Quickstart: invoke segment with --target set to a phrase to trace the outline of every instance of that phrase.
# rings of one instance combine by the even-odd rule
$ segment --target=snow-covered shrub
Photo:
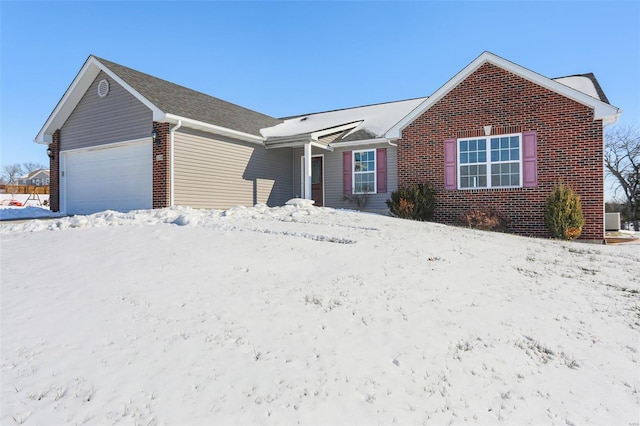
[[[571,187],[562,183],[558,183],[552,191],[551,195],[547,198],[545,216],[544,214],[545,223],[554,238],[570,240],[577,238],[580,234],[585,222],[582,211],[580,196],[575,193]]]
[[[427,221],[432,218],[435,206],[435,192],[431,184],[416,184],[407,186],[399,189],[391,193],[391,198],[385,201],[390,210],[391,214],[397,217],[422,221]]]
[[[482,230],[495,231],[499,231],[503,232],[507,230],[509,221],[508,217],[503,213],[497,210],[486,208],[472,208],[460,214],[459,222],[463,226]]]

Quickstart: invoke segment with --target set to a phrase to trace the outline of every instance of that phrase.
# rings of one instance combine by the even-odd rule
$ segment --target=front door
[[[311,163],[312,179],[312,198],[315,202],[314,205],[321,207],[323,206],[323,157],[313,157]]]

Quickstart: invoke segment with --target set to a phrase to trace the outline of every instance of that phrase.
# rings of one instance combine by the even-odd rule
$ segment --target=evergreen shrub
[[[580,196],[575,193],[571,187],[562,183],[558,183],[554,187],[546,202],[546,209],[544,217],[545,223],[551,234],[554,238],[568,240],[572,240],[576,238],[580,235],[585,222],[582,211]]]
[[[401,218],[422,221],[429,221],[433,216],[435,205],[435,191],[430,184],[415,184],[403,187],[391,193],[391,198],[386,201],[392,215]]]

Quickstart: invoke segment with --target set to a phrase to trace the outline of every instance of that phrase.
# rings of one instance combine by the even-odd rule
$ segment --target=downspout
[[[174,205],[174,135],[175,131],[179,129],[182,125],[182,120],[178,120],[177,125],[170,129],[170,206],[173,207]]]

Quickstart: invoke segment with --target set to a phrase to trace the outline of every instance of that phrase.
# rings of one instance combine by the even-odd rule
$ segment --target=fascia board
[[[282,137],[277,137],[265,139],[264,143],[265,149],[282,148],[289,147],[294,148],[303,147],[304,145],[313,141],[310,136],[310,134],[303,134],[301,135],[290,136]]]
[[[307,143],[309,143],[309,141],[296,141],[292,142],[280,142],[269,144],[265,144],[265,149],[269,149],[290,148],[298,148],[302,147]]]
[[[525,79],[594,109],[594,120],[602,119],[606,121],[616,120],[615,116],[619,115],[620,110],[615,107],[541,75],[521,66],[497,56],[489,52],[484,52],[441,87],[433,94],[390,129],[384,136],[392,140],[400,138],[402,130],[448,93],[482,65],[487,62],[513,73]]]
[[[354,141],[338,142],[328,144],[332,147],[337,148],[346,147],[363,146],[367,145],[386,144],[390,143],[389,139],[383,138],[378,138],[374,139],[370,139]]]
[[[309,144],[313,147],[326,150],[332,152],[334,151],[334,148],[332,146],[328,145],[321,144],[316,142],[309,142]]]
[[[76,107],[101,70],[129,92],[146,106],[152,110],[154,119],[161,117],[165,114],[158,109],[155,105],[145,98],[93,56],[89,56],[87,60],[72,82],[67,90],[54,109],[34,140],[36,143],[45,144],[50,144],[52,141],[52,135],[55,130],[61,128]]]
[[[154,121],[160,121],[158,120],[166,114],[159,109],[156,105],[151,102],[116,74],[96,59],[92,57],[104,72],[132,95],[139,101],[152,111]]]
[[[99,72],[99,68],[95,64],[91,55],[85,62],[82,67],[53,110],[35,138],[34,142],[42,144],[51,144],[53,132],[63,124],[77,105]]]
[[[332,152],[334,151],[334,147],[330,145],[326,145],[311,141],[308,140],[306,141],[286,142],[270,144],[271,145],[265,145],[265,149],[293,148],[299,148],[303,147],[308,144],[313,147],[314,147]]]
[[[264,138],[266,143],[282,143],[295,142],[303,144],[309,142],[313,140],[310,133],[305,133],[301,134],[286,136],[281,136]]]
[[[168,122],[174,124],[181,120],[183,126],[202,131],[229,137],[252,143],[263,144],[264,138],[231,129],[196,120],[167,113],[157,118],[157,120],[154,116],[154,120],[160,122]]]
[[[313,147],[333,152],[334,148],[329,144],[326,145],[318,142],[310,138],[309,135],[301,135],[296,139],[291,137],[281,138],[276,140],[270,139],[269,144],[265,143],[265,149],[292,148],[299,148],[304,146],[308,144]],[[304,138],[301,136],[307,136]]]
[[[491,63],[513,73],[538,85],[560,94],[581,104],[594,109],[594,120],[603,119],[613,116],[619,113],[619,109],[616,107],[594,98],[588,95],[570,87],[543,76],[528,69],[487,52],[482,55],[487,55],[487,62]]]

